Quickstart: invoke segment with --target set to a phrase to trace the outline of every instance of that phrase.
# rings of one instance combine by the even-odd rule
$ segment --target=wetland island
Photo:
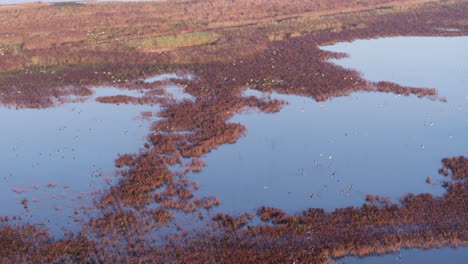
[[[186,0],[146,1],[49,1],[39,2],[0,0],[0,119],[2,123],[0,181],[0,263],[466,263],[468,252],[468,0]]]

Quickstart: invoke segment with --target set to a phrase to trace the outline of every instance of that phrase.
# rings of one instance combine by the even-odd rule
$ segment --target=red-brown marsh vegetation
[[[451,177],[458,180],[463,180],[467,178],[468,178],[468,159],[462,156],[458,157],[450,158],[443,158],[442,162],[444,166],[439,172],[445,176],[448,176],[451,171]]]
[[[404,87],[387,82],[369,83],[356,72],[330,64],[325,60],[343,55],[320,51],[319,45],[339,41],[395,35],[462,35],[468,6],[465,0],[410,7],[419,1],[372,1],[368,4],[348,2],[334,14],[329,14],[341,1],[333,1],[324,5],[310,5],[308,11],[334,25],[312,30],[318,24],[294,19],[285,25],[268,23],[227,30],[220,41],[212,45],[192,47],[174,51],[148,54],[132,49],[99,50],[97,44],[117,42],[116,38],[128,33],[120,27],[112,38],[102,39],[102,34],[93,33],[93,40],[83,40],[70,32],[68,42],[58,47],[40,46],[34,39],[25,43],[27,50],[9,51],[0,67],[12,71],[0,74],[1,99],[3,103],[26,107],[47,107],[53,105],[53,98],[69,95],[89,95],[91,85],[110,85],[150,90],[141,97],[119,96],[100,97],[96,100],[106,103],[161,104],[164,108],[158,115],[163,119],[153,124],[145,149],[138,153],[120,155],[115,162],[120,180],[96,202],[91,220],[85,222],[82,233],[55,241],[43,231],[33,226],[13,223],[9,218],[1,218],[0,261],[41,262],[118,262],[269,262],[281,260],[294,262],[325,263],[330,259],[351,255],[379,254],[407,247],[421,248],[466,245],[468,236],[466,225],[467,173],[466,157],[444,159],[441,173],[452,178],[447,183],[447,193],[440,198],[425,194],[404,196],[398,205],[376,195],[367,195],[368,202],[359,208],[350,207],[327,212],[322,209],[308,209],[297,215],[288,215],[280,209],[263,207],[257,210],[257,217],[268,224],[249,226],[253,216],[246,214],[236,217],[225,214],[211,215],[212,231],[205,234],[181,232],[171,237],[162,245],[153,242],[155,234],[182,212],[197,215],[199,220],[221,201],[215,197],[198,197],[194,195],[199,185],[188,180],[188,173],[201,171],[205,164],[201,157],[223,144],[234,144],[245,132],[245,127],[228,121],[237,113],[251,107],[269,113],[279,111],[285,102],[240,95],[248,87],[262,91],[308,96],[321,101],[359,91],[389,92],[437,99],[435,89]],[[162,83],[152,84],[131,80],[166,70],[188,69],[195,79],[173,80],[197,99],[177,102],[160,96]],[[246,9],[239,23],[232,19],[210,18],[202,28],[215,28],[222,24],[231,26],[274,17],[284,19],[298,11],[307,1],[295,1],[283,9],[258,11],[271,5],[257,5],[252,1],[237,1],[238,5],[251,4],[260,10]],[[150,28],[141,27],[141,36],[178,32],[177,26],[162,26],[153,33]],[[215,1],[214,5],[227,13],[241,10],[228,8],[236,2]],[[4,8],[4,24],[11,25],[11,8]],[[444,32],[436,29],[449,25],[460,28],[460,32]],[[189,29],[197,28],[189,20],[173,23]],[[136,21],[157,19],[153,16],[145,17],[138,15],[127,19]],[[199,17],[201,8],[188,12],[187,17]],[[57,7],[41,6],[39,16]],[[21,19],[18,24],[26,23],[32,32],[39,27]],[[105,16],[100,5],[96,5],[102,16],[96,16],[98,25]],[[35,56],[41,66],[28,64]],[[207,1],[194,1],[195,5],[209,5]],[[236,41],[236,34],[251,37]],[[120,4],[109,4],[110,9],[118,9]],[[262,15],[256,20],[251,15],[256,12]],[[245,46],[252,46],[252,52],[245,52]],[[403,2],[411,4],[392,9]],[[151,7],[150,3],[132,8]],[[170,3],[158,7],[171,8]],[[277,33],[272,41],[270,33]],[[173,167],[181,167],[180,171],[174,171]],[[267,16],[271,10],[275,15]]]
[[[20,229],[6,226],[1,231],[8,243],[2,246],[1,256],[5,258],[33,261],[45,258],[52,261],[70,257],[77,261],[85,259],[90,261],[125,260],[204,262],[267,262],[280,259],[291,261],[322,263],[328,263],[330,258],[338,258],[348,255],[364,256],[369,254],[384,253],[410,247],[425,248],[467,245],[466,220],[468,216],[465,207],[468,189],[467,182],[454,175],[458,172],[466,170],[467,158],[463,157],[444,159],[443,164],[450,163],[451,182],[446,194],[441,197],[435,197],[428,194],[406,195],[399,204],[386,203],[381,205],[365,204],[359,208],[350,207],[327,212],[322,209],[309,209],[297,215],[289,215],[276,208],[261,208],[256,212],[262,221],[274,223],[271,225],[249,225],[253,215],[245,214],[235,217],[219,213],[212,216],[215,227],[226,232],[194,233],[190,235],[186,232],[171,236],[164,246],[153,247],[144,240],[139,230],[144,229],[147,233],[157,228],[149,224],[151,215],[160,222],[169,221],[172,216],[160,208],[150,214],[146,214],[146,218],[136,218],[135,213],[129,212],[112,212],[99,219],[91,221],[91,228],[103,237],[97,244],[81,236],[71,239],[67,238],[54,242],[42,231],[30,226],[24,226]],[[109,255],[113,250],[103,251],[110,246],[125,249],[127,253],[121,256]],[[46,250],[46,256],[38,255],[36,250]],[[34,235],[34,239],[28,240],[24,232]],[[59,253],[58,249],[66,251],[68,255]],[[232,253],[236,254],[236,261],[232,259]],[[120,247],[124,240],[125,248]],[[147,224],[141,225],[142,220]],[[7,222],[12,220],[1,220]]]

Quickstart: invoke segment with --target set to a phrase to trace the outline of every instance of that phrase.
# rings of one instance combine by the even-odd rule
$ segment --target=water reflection
[[[120,94],[131,96],[140,96],[141,92],[109,88],[96,88],[93,95],[83,103],[72,103],[53,108],[41,109],[23,109],[17,110],[0,107],[0,118],[3,122],[0,155],[2,162],[0,173],[0,211],[2,215],[20,215],[25,219],[36,223],[43,222],[54,228],[58,228],[63,225],[70,226],[74,219],[74,212],[77,207],[89,204],[95,196],[108,188],[114,181],[114,160],[119,153],[135,152],[144,142],[151,122],[147,119],[137,119],[141,112],[148,110],[148,106],[102,104],[93,100],[98,97]],[[27,211],[23,207],[22,200],[27,198]]]
[[[467,155],[468,105],[466,85],[468,81],[468,37],[458,38],[391,38],[338,44],[324,49],[349,53],[349,58],[333,62],[363,71],[364,77],[372,81],[391,81],[402,85],[436,87],[441,95],[447,97],[448,103],[417,98],[375,93],[354,93],[350,96],[318,103],[310,99],[296,96],[271,95],[275,98],[285,99],[290,103],[278,114],[245,113],[237,116],[231,121],[243,123],[248,129],[247,135],[234,145],[223,146],[206,157],[208,166],[199,174],[193,177],[200,183],[200,193],[211,194],[221,198],[219,211],[228,212],[248,211],[263,205],[279,207],[289,212],[296,212],[309,207],[321,207],[329,209],[362,204],[365,194],[380,194],[394,200],[409,192],[441,194],[445,191],[440,186],[437,171],[442,157]],[[432,178],[432,184],[425,183],[426,176]]]
[[[183,100],[190,100],[194,101],[195,97],[185,92],[183,86],[171,84],[171,80],[191,80],[194,78],[189,74],[166,73],[165,74],[161,74],[150,77],[143,80],[146,83],[151,83],[155,84],[160,83],[164,86],[167,93],[174,99],[179,102]]]

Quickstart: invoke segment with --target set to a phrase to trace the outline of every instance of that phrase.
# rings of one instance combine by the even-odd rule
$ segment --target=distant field
[[[168,1],[166,0],[79,0],[75,1],[63,0],[41,0],[37,1],[31,0],[0,0],[0,5],[13,5],[31,3],[39,3],[37,2],[46,3],[62,3],[66,4],[77,3],[82,3],[89,2],[87,3],[96,2],[146,2],[150,1],[157,2]]]

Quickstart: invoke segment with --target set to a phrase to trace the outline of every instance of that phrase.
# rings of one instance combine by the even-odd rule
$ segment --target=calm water
[[[349,58],[332,61],[344,67],[358,69],[366,79],[373,81],[391,81],[402,85],[437,88],[440,96],[446,96],[447,103],[412,96],[408,97],[390,94],[360,92],[319,103],[307,98],[295,96],[272,95],[290,102],[278,114],[264,114],[253,112],[239,115],[230,121],[243,123],[248,129],[247,134],[234,145],[223,146],[206,156],[208,166],[199,174],[194,175],[195,180],[200,182],[200,194],[211,194],[221,198],[221,205],[216,211],[235,213],[253,210],[263,205],[278,207],[292,213],[311,207],[322,207],[329,210],[350,205],[360,206],[363,202],[365,194],[385,195],[395,201],[408,192],[418,193],[427,192],[439,195],[444,193],[439,181],[443,178],[437,174],[441,158],[468,154],[468,38],[428,38],[406,37],[356,41],[352,43],[339,43],[322,49],[350,54]],[[400,253],[362,258],[351,257],[337,260],[337,263],[443,263],[466,263],[468,248],[459,249],[403,250]],[[424,181],[427,176],[432,177],[434,184],[428,184]],[[245,94],[262,96],[257,92],[248,90]]]
[[[135,117],[143,111],[148,110],[148,106],[102,104],[94,101],[95,97],[115,94],[138,95],[138,93],[109,88],[97,88],[94,95],[84,103],[72,103],[53,108],[43,109],[24,109],[20,110],[0,108],[0,118],[3,122],[0,154],[2,162],[0,173],[0,212],[4,215],[19,215],[34,222],[42,222],[67,225],[71,220],[73,209],[81,205],[88,205],[97,194],[115,180],[113,176],[115,159],[119,153],[133,152],[143,145],[150,121],[136,121]],[[20,203],[23,198],[28,198],[30,210],[26,213]]]
[[[454,264],[467,264],[468,248],[459,248],[457,249],[447,248],[441,249],[433,249],[427,250],[409,249],[401,250],[401,252],[394,253],[382,256],[372,256],[363,258],[351,257],[344,258],[336,261],[337,264],[372,264],[376,263],[381,264],[420,264],[418,263],[433,264],[447,263]]]
[[[0,106],[0,119],[3,123],[0,141],[0,158],[3,162],[0,168],[0,215],[20,215],[24,220],[36,223],[43,223],[51,227],[53,232],[63,226],[72,227],[75,208],[87,206],[105,190],[116,182],[114,161],[120,154],[137,152],[146,141],[150,124],[157,119],[141,119],[141,111],[160,111],[158,106],[122,104],[118,105],[97,103],[94,99],[100,96],[120,95],[141,96],[142,92],[105,87],[93,88],[94,94],[84,102],[66,104],[56,107],[44,109],[14,109]],[[187,97],[181,87],[170,85],[166,87],[167,95],[179,100]],[[25,211],[21,202],[25,197],[28,201],[29,211]],[[162,76],[157,80],[166,80],[172,76]]]
[[[285,99],[290,103],[278,114],[247,113],[235,117],[231,122],[240,122],[248,128],[247,135],[239,140],[237,144],[223,146],[206,156],[208,166],[194,177],[200,184],[200,193],[220,196],[222,204],[218,210],[233,213],[252,210],[263,205],[278,207],[292,213],[311,207],[322,207],[330,210],[340,207],[363,204],[365,194],[385,195],[394,200],[409,192],[441,194],[445,191],[438,182],[442,177],[437,174],[441,158],[468,154],[468,67],[468,38],[386,38],[337,44],[322,49],[350,53],[350,58],[334,61],[342,66],[360,70],[367,79],[374,81],[385,80],[407,85],[437,88],[441,96],[447,97],[448,103],[410,96],[361,92],[319,103],[307,98],[295,96],[273,95]],[[429,176],[435,184],[426,184],[424,180]]]
[[[394,200],[409,192],[443,194],[444,190],[437,181],[443,179],[437,173],[442,157],[468,155],[468,38],[389,38],[337,44],[322,49],[350,53],[350,58],[332,61],[343,66],[360,70],[364,77],[372,81],[391,81],[404,85],[431,87],[438,88],[439,95],[447,97],[447,103],[411,96],[362,92],[318,103],[311,99],[297,96],[272,95],[290,102],[279,113],[269,114],[250,112],[238,115],[230,121],[243,123],[249,131],[236,144],[223,146],[206,156],[207,167],[192,178],[200,183],[199,195],[213,195],[221,198],[221,206],[215,210],[231,213],[253,210],[262,205],[279,207],[291,213],[312,207],[322,207],[329,210],[350,205],[361,206],[366,194],[386,195]],[[86,205],[101,191],[113,183],[114,159],[121,153],[134,153],[142,146],[149,131],[149,121],[134,119],[143,111],[158,111],[147,106],[99,104],[93,100],[97,96],[121,94],[140,95],[136,92],[103,87],[95,89],[95,95],[83,103],[69,103],[56,108],[16,110],[0,107],[0,117],[4,124],[0,141],[0,157],[3,161],[0,172],[0,212],[4,215],[20,215],[35,222],[42,221],[60,226],[72,222],[72,210],[80,205]],[[467,249],[426,251],[414,250],[401,251],[402,259],[397,259],[392,255],[362,259],[350,258],[339,260],[348,263],[364,262],[395,263],[394,261],[413,263],[427,260],[428,256],[449,254],[457,264],[468,254]],[[181,88],[173,88],[174,96],[179,99],[190,97],[183,94]],[[169,74],[146,79],[151,82],[175,77]],[[21,204],[23,198],[28,198],[30,210],[26,212]],[[427,184],[423,181],[429,176],[435,184]],[[249,89],[245,94],[262,95]]]

